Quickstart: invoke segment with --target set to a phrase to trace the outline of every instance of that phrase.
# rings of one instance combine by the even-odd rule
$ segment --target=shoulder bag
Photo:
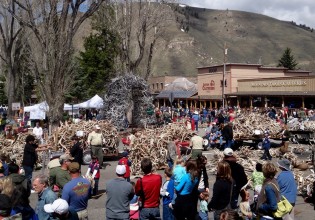
[[[274,217],[280,218],[289,213],[290,213],[293,207],[289,201],[282,195],[279,202],[277,204],[277,208],[276,212],[273,213]],[[277,186],[273,183],[271,183],[276,189],[280,194],[280,192]]]

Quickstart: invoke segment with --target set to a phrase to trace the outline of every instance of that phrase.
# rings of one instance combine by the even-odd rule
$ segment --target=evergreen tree
[[[279,59],[278,67],[284,67],[289,69],[290,70],[295,70],[297,65],[298,65],[298,64],[295,59],[293,55],[290,53],[292,52],[290,48],[286,48],[280,60]]]
[[[77,94],[83,98],[89,98],[95,95],[103,92],[105,88],[105,84],[115,75],[115,60],[119,53],[119,45],[118,47],[119,38],[118,34],[105,27],[98,29],[98,33],[94,33],[85,39],[84,43],[84,47],[85,51],[80,53],[79,61],[80,67],[79,76],[77,79],[74,89],[84,94]]]

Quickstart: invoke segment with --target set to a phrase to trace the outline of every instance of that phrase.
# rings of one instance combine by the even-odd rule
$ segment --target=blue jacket
[[[262,144],[263,149],[268,150],[270,149],[271,145],[271,143],[269,139],[268,138],[264,138]]]
[[[186,195],[190,194],[193,190],[193,189],[197,183],[198,182],[198,178],[195,178],[192,182],[190,173],[186,173],[182,178],[180,182],[176,187],[175,185],[175,190],[181,195]]]
[[[163,205],[167,205],[171,203],[173,199],[174,195],[174,180],[171,178],[169,181],[167,186],[167,190],[166,191],[170,194],[167,196],[163,196]]]
[[[38,219],[43,220],[48,220],[55,219],[54,217],[53,219],[52,213],[46,213],[44,210],[44,205],[47,204],[52,204],[57,198],[56,194],[49,188],[45,188],[38,196],[38,203],[37,203],[35,211],[38,217]]]
[[[297,185],[295,181],[294,177],[291,171],[283,171],[278,175],[277,180],[278,184],[280,188],[280,193],[292,204],[296,202],[297,192]]]
[[[192,119],[194,119],[195,122],[198,122],[199,120],[199,115],[197,114],[193,114]]]
[[[273,186],[270,185],[272,184],[268,184],[265,189],[266,199],[267,197],[267,202],[260,205],[259,210],[263,212],[264,213],[271,213],[277,210],[277,195],[275,191],[274,190]]]

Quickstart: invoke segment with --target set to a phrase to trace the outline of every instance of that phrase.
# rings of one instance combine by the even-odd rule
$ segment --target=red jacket
[[[130,168],[131,162],[127,159],[129,158],[124,157],[120,159],[118,163],[120,165],[125,165],[126,169],[126,174],[125,172],[124,178],[129,178],[130,176]]]
[[[140,200],[143,201],[143,198],[141,198],[141,191],[145,192],[144,193],[144,202],[143,207],[146,208],[152,208],[159,207],[160,201],[160,190],[162,183],[162,177],[158,174],[153,174],[151,173],[146,175],[141,178],[136,182],[135,191],[136,195],[140,196]],[[142,185],[141,183],[142,180]]]

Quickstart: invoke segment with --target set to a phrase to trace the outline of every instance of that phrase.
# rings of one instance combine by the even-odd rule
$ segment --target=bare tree
[[[23,27],[19,23],[9,12],[10,11],[15,14],[21,16],[21,12],[19,7],[15,4],[13,0],[3,0],[0,4],[0,46],[1,50],[0,55],[2,65],[2,69],[4,73],[6,80],[6,92],[8,99],[8,117],[12,119],[13,113],[12,108],[12,104],[17,98],[16,96],[17,84],[19,76],[19,71],[18,71],[20,64],[20,58],[23,53],[24,44],[23,39]]]
[[[30,29],[32,34],[29,39],[32,40],[30,57],[31,61],[32,69],[35,75],[35,79],[40,91],[42,98],[49,104],[48,118],[51,125],[56,126],[62,118],[65,95],[69,90],[73,84],[75,66],[73,40],[75,35],[82,23],[96,11],[105,0],[22,0],[13,0],[14,3],[24,10],[27,15],[23,18],[8,7],[8,11],[25,27]]]
[[[115,0],[110,3],[114,10],[116,15],[109,17],[108,14],[104,10],[100,10],[97,14],[97,22],[101,23],[112,19],[111,23],[118,32],[121,38],[121,52],[120,61],[122,64],[122,72],[129,72],[140,73],[146,80],[151,73],[151,63],[154,53],[154,49],[158,41],[163,35],[166,28],[170,21],[174,18],[170,4],[175,2],[175,0],[164,1],[162,0],[157,0],[153,3],[149,0],[127,0],[123,1]]]

